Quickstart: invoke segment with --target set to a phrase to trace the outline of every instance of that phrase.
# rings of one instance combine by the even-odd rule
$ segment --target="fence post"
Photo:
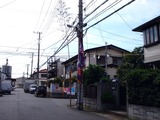
[[[97,109],[98,111],[102,111],[101,97],[101,83],[97,83]]]

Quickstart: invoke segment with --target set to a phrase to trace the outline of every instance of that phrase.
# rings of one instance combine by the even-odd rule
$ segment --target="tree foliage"
[[[84,70],[83,78],[85,86],[86,85],[88,85],[93,84],[100,81],[100,80],[104,80],[106,78],[105,74],[105,70],[101,67],[97,65],[90,65],[87,67],[88,68]]]
[[[128,55],[123,58],[123,63],[119,68],[117,74],[117,76],[121,83],[127,83],[128,93],[128,102],[131,104],[136,104],[149,106],[153,106],[160,107],[160,94],[156,91],[160,91],[160,74],[159,76],[160,70],[158,69],[153,69],[151,65],[150,64],[146,64],[142,61],[144,61],[143,48],[141,47],[137,48],[136,47],[132,53]]]
[[[129,103],[134,104],[144,105],[149,106],[153,106],[160,107],[160,95],[158,91],[160,91],[160,73],[159,75],[160,71],[159,69],[135,69],[127,74],[127,75],[129,79],[127,80],[128,92],[128,98]]]
[[[58,23],[59,23],[60,27],[60,30],[63,32],[67,32],[67,29],[69,29],[67,26],[67,24],[71,24],[69,23],[71,19],[71,15],[68,11],[70,8],[66,6],[66,4],[63,0],[59,0],[57,8],[57,14],[56,18]]]
[[[122,64],[118,69],[117,72],[117,76],[118,78],[121,82],[123,84],[129,79],[127,75],[129,75],[127,74],[135,69],[144,69],[151,68],[151,66],[147,64],[144,63],[144,52],[143,47],[138,47],[136,48],[129,54],[125,56],[124,56]]]

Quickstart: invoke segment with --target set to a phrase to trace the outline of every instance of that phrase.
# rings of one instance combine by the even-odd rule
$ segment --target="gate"
[[[84,99],[83,103],[84,101],[84,106],[86,109],[90,109],[95,110],[97,109],[97,86],[95,85],[91,85],[84,87]]]

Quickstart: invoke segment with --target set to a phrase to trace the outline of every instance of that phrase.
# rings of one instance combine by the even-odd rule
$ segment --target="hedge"
[[[155,69],[134,69],[136,70],[132,70],[130,73],[129,72],[127,77],[128,79],[127,83],[128,89],[128,99],[129,103],[134,104],[136,104],[148,106],[160,107],[160,71],[159,69],[153,70]]]

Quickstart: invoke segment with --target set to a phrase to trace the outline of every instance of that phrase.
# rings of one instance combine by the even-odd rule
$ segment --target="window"
[[[155,42],[158,41],[158,31],[157,26],[154,26],[154,40]]]
[[[97,63],[98,65],[102,65],[105,64],[105,56],[102,56],[98,55],[97,58]]]
[[[158,25],[154,25],[156,26],[150,27],[150,28],[145,30],[144,32],[143,30],[144,44],[145,45],[150,45],[158,42],[156,41],[159,41],[158,30]],[[160,28],[160,23],[159,25],[159,30]],[[160,36],[160,31],[159,34]]]
[[[149,30],[150,39],[150,43],[154,43],[154,39],[153,32],[153,28],[152,26]]]
[[[122,58],[117,57],[113,57],[113,64],[116,65],[120,65],[122,62]]]
[[[147,29],[146,32],[146,44],[147,44],[151,43],[149,41],[149,29]]]
[[[47,74],[41,74],[42,79],[43,78],[47,78]]]
[[[148,44],[147,43],[146,38],[146,31],[143,31],[143,33],[144,45]]]

